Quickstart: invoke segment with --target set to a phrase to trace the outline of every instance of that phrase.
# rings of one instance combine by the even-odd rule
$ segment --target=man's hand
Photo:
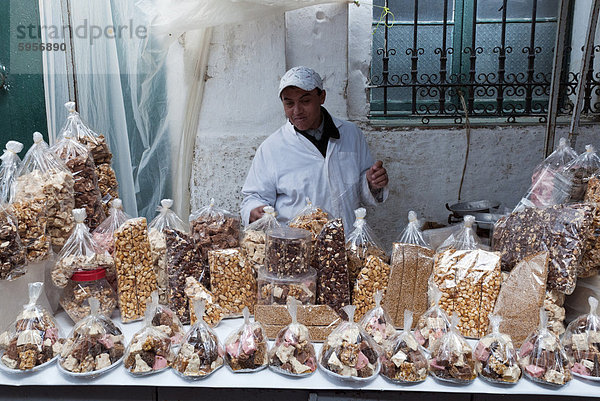
[[[368,182],[369,188],[372,191],[378,190],[384,188],[388,183],[388,178],[386,169],[383,166],[383,161],[376,161],[374,165],[366,172],[366,177]]]
[[[260,206],[255,208],[251,210],[249,218],[249,223],[251,223],[257,220],[263,216],[264,214],[264,207],[268,206],[266,205],[262,205]]]

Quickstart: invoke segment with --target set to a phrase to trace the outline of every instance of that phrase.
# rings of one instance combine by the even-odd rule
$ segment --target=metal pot
[[[448,204],[445,205],[448,210],[452,212],[455,216],[459,216],[472,215],[476,213],[490,213],[491,209],[496,209],[500,206],[500,202],[493,201],[489,200],[480,200],[478,201],[474,201],[457,203],[449,206]]]

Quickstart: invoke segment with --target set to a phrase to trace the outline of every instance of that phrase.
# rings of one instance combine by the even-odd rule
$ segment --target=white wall
[[[213,37],[206,89],[196,145],[191,187],[193,208],[206,204],[212,196],[230,210],[239,210],[240,190],[255,151],[264,138],[284,122],[283,110],[276,94],[279,79],[288,67],[301,64],[311,65],[323,74],[328,95],[325,105],[333,114],[360,122],[375,158],[383,160],[390,177],[390,197],[387,203],[370,212],[367,219],[388,246],[406,223],[407,211],[414,210],[426,220],[445,222],[449,214],[443,204],[456,202],[466,147],[465,131],[461,128],[382,128],[371,125],[366,119],[368,108],[365,84],[369,69],[371,42],[371,9],[363,4],[358,9],[354,6],[326,5],[307,8],[263,21],[216,29]],[[515,125],[508,127],[472,128],[470,154],[461,200],[495,199],[512,208],[528,188],[532,168],[542,159],[545,125],[524,126]],[[579,153],[588,142],[600,146],[595,126],[583,126],[576,149]],[[566,134],[566,127],[558,127],[557,138]]]

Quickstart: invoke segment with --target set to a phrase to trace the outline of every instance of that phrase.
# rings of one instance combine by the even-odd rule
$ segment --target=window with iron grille
[[[559,0],[375,0],[373,10],[373,47],[370,84],[371,119],[416,119],[424,124],[438,120],[461,123],[465,115],[461,100],[462,96],[470,118],[499,119],[508,122],[531,120],[546,122],[559,6]],[[558,115],[571,115],[573,106],[569,95],[574,95],[579,75],[568,71],[571,48],[567,46],[564,52]],[[590,68],[585,89],[584,115],[593,116],[600,113],[597,97],[600,93],[600,76]],[[596,46],[592,55],[600,50],[600,46]],[[571,8],[569,22],[573,18]]]

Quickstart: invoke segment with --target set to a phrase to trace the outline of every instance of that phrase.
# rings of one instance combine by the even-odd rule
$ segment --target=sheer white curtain
[[[80,114],[97,131],[106,135],[115,156],[113,167],[116,171],[125,208],[131,214],[151,218],[162,197],[174,198],[174,210],[185,219],[189,213],[189,190],[194,144],[198,127],[198,118],[203,101],[204,85],[212,27],[245,21],[317,4],[350,2],[346,0],[138,0],[81,1],[64,0],[40,0],[41,25],[63,26],[66,13],[61,10],[61,2],[70,6],[70,23],[75,31],[73,41],[73,61]],[[69,98],[69,81],[66,73],[71,61],[61,53],[44,56],[44,69],[48,123],[51,138],[55,138],[66,115],[62,106]],[[90,41],[90,37],[82,38],[78,35],[86,24],[90,30],[92,25],[102,28],[124,26],[147,31],[143,37],[129,33],[114,38],[104,34]],[[185,33],[185,52],[178,40]]]

